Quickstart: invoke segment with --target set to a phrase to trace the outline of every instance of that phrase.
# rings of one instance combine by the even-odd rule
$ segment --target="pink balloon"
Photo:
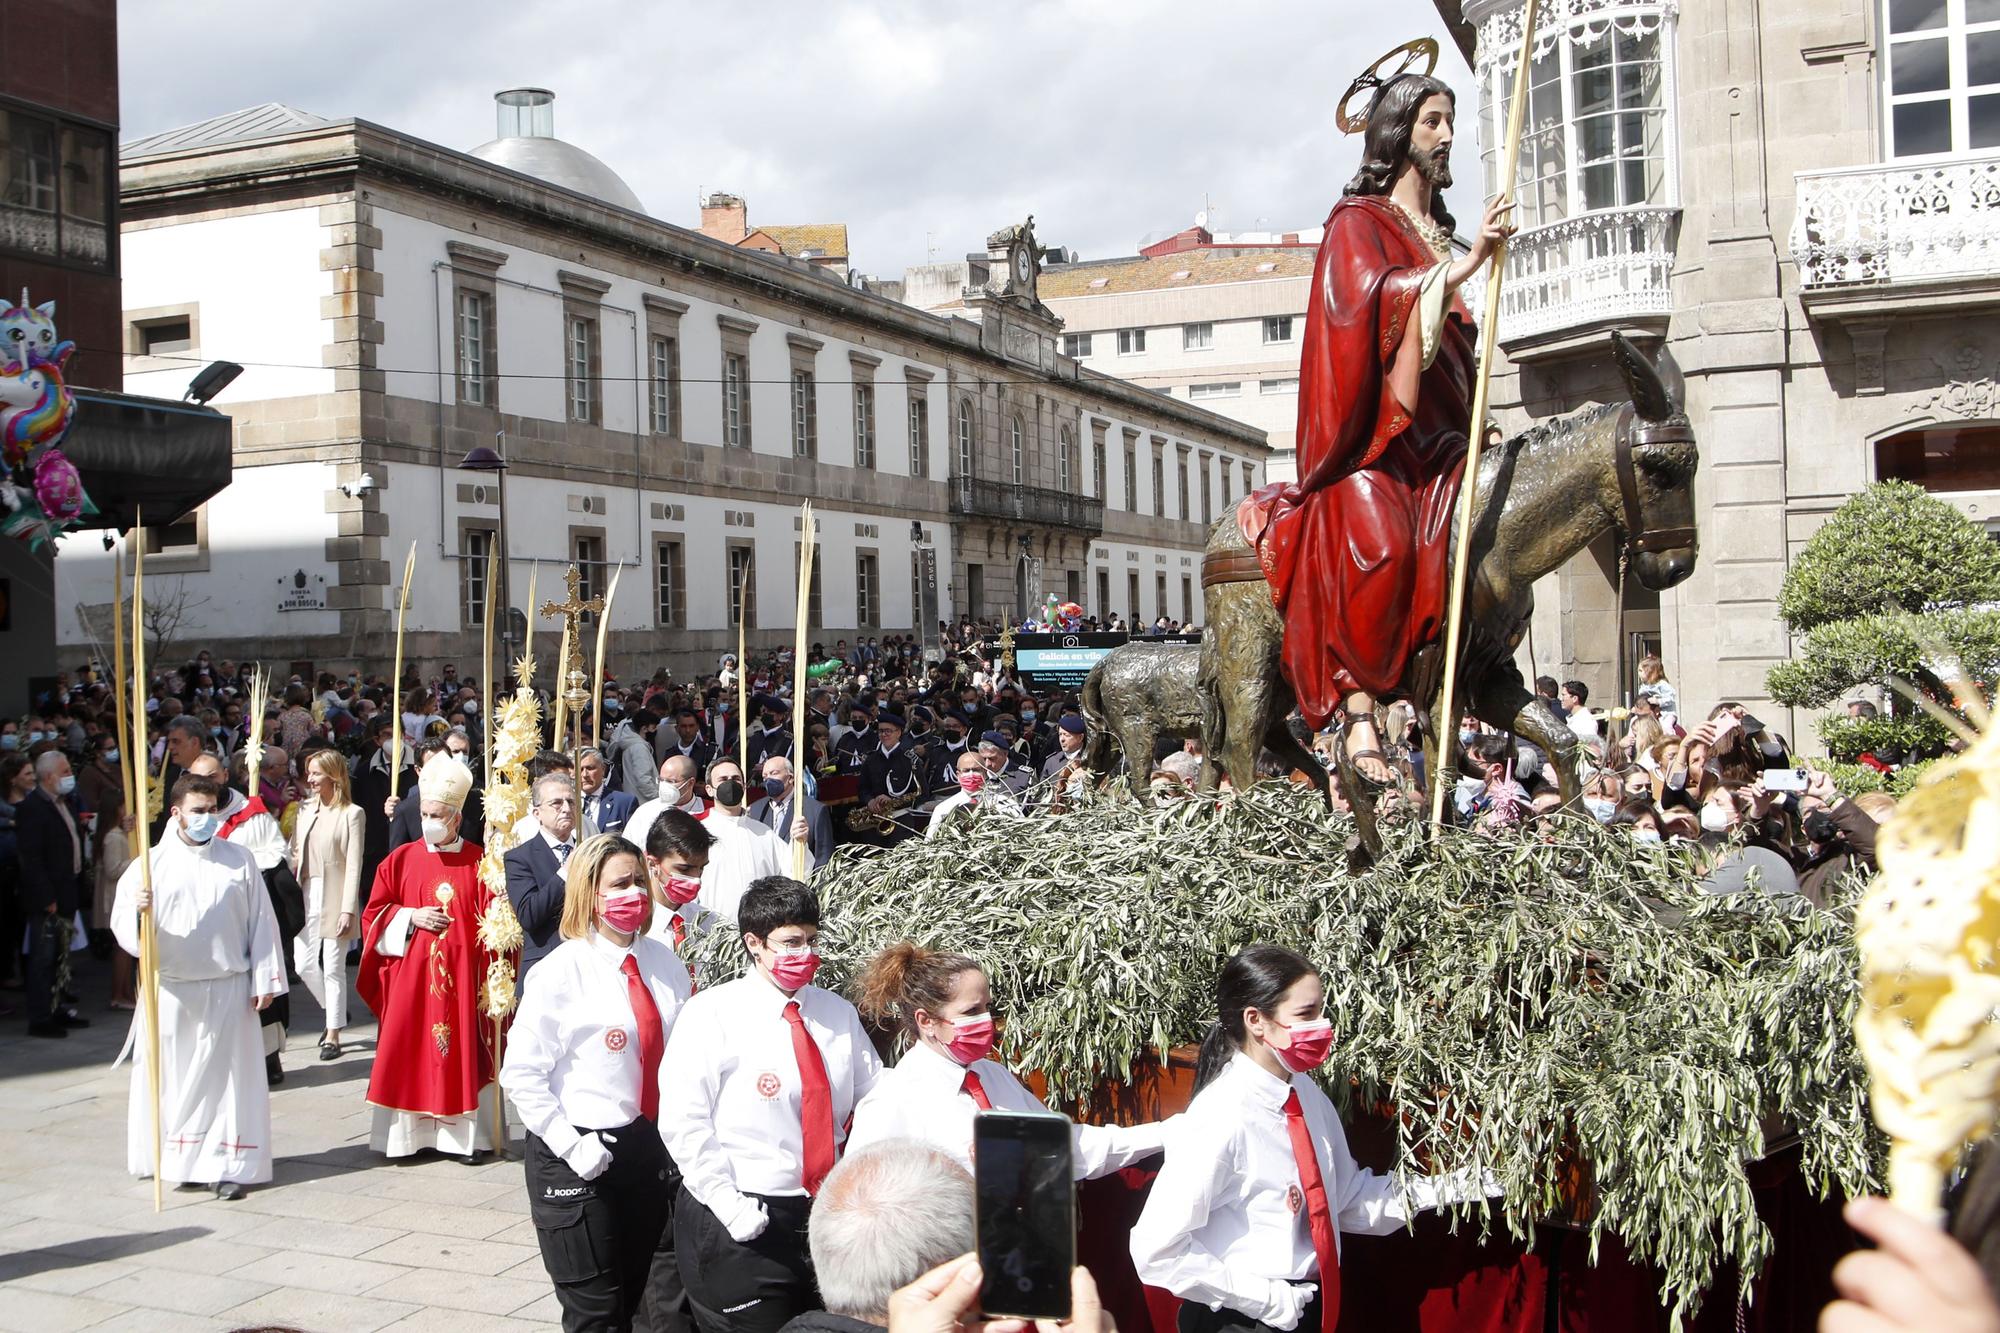
[[[60,523],[72,520],[80,516],[83,507],[84,491],[79,474],[74,466],[60,450],[52,448],[44,451],[36,463],[34,481],[36,497],[44,512],[51,520]]]

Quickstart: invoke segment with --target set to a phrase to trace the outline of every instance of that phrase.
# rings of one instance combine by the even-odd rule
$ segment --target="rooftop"
[[[847,224],[832,223],[784,226],[768,225],[755,228],[745,240],[760,234],[770,238],[787,257],[800,258],[810,251],[817,257],[843,260],[849,257]]]
[[[247,141],[333,124],[331,120],[276,102],[268,102],[127,142],[120,147],[120,159],[138,157]]]
[[[1136,256],[1051,267],[1041,273],[1037,290],[1043,301],[1226,283],[1311,277],[1316,257],[1316,249],[1289,249],[1257,252],[1189,250],[1154,258]]]

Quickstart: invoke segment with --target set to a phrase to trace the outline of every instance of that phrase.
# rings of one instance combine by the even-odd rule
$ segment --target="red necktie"
[[[962,1089],[974,1102],[980,1110],[991,1110],[992,1106],[977,1073],[969,1068],[965,1071]]]
[[[673,916],[673,946],[677,952],[685,943],[687,931],[685,919],[676,912]]]
[[[1294,1087],[1289,1093],[1284,1106],[1289,1134],[1298,1168],[1314,1248],[1319,1270],[1322,1333],[1332,1333],[1338,1322],[1340,1299],[1340,1273],[1334,1224],[1317,1156],[1304,1116],[1298,1093]]]
[[[801,1082],[801,1125],[803,1145],[803,1185],[809,1195],[814,1195],[835,1164],[834,1128],[831,1090],[822,1053],[804,1024],[798,1001],[793,1000],[785,1006],[784,1016],[792,1028],[792,1044]]]
[[[637,1029],[641,1078],[640,1100],[642,1116],[650,1121],[657,1121],[659,1094],[658,1076],[664,1048],[664,1032],[658,1008],[649,988],[640,976],[635,955],[627,954],[621,964]]]

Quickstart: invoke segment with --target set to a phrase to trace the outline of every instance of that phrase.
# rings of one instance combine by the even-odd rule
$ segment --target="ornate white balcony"
[[[1796,210],[1788,246],[1798,271],[1801,293],[1809,309],[1863,311],[1889,308],[1920,297],[1929,305],[1939,295],[1991,294],[2000,270],[2000,153],[1919,164],[1893,163],[1798,174]]]
[[[1662,334],[1673,307],[1670,286],[1680,210],[1673,207],[1632,207],[1593,212],[1518,233],[1510,242],[1501,293],[1499,340],[1512,355],[1532,344],[1560,341],[1565,335],[1614,327]],[[1486,283],[1483,273],[1459,289],[1476,319],[1482,318]]]

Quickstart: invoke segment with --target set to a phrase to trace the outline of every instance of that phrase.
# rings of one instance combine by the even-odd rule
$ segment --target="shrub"
[[[2000,549],[1980,528],[1956,509],[1910,482],[1879,482],[1850,497],[1807,542],[1788,573],[1779,597],[1779,612],[1794,635],[1826,624],[1893,609],[1919,613],[1929,608],[2000,599]]]

